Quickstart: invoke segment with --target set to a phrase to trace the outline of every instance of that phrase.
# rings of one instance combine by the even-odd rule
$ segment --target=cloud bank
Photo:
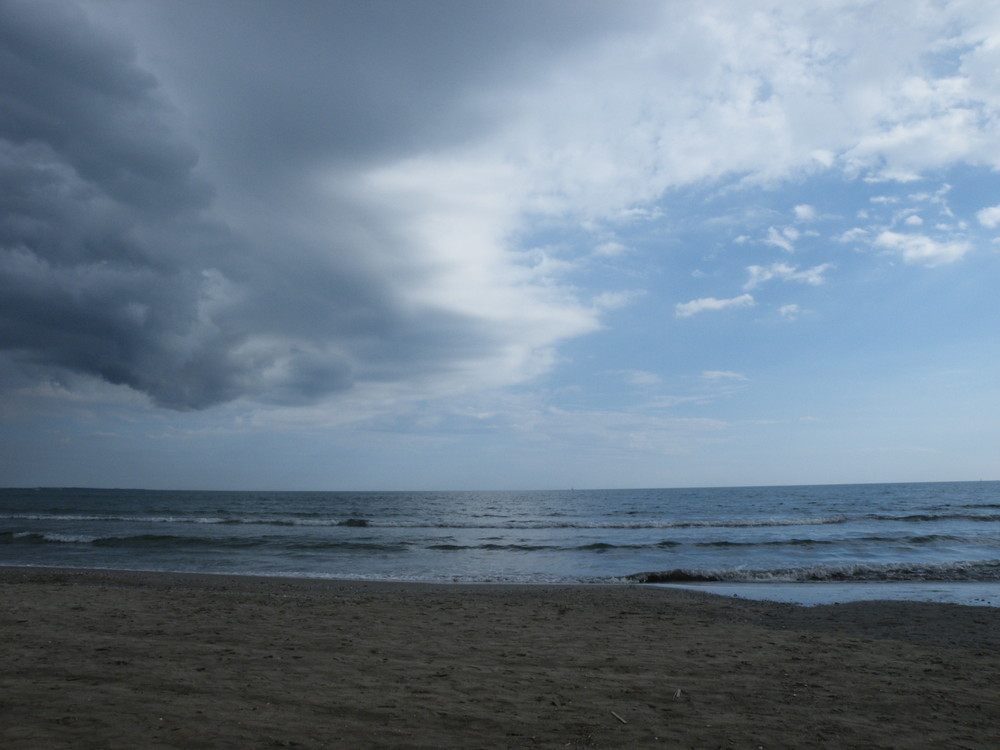
[[[408,107],[405,91],[363,91],[366,80],[334,82],[360,91],[340,114],[323,99],[325,80],[304,81],[299,101],[271,102],[294,88],[297,70],[275,71],[282,94],[266,95],[247,72],[225,71],[215,58],[210,91],[169,92],[140,61],[133,45],[94,21],[74,3],[13,2],[0,5],[0,42],[5,76],[0,138],[0,212],[0,343],[7,365],[57,377],[87,375],[146,394],[160,407],[198,409],[240,398],[275,404],[307,404],[362,386],[383,393],[416,383],[428,389],[462,386],[462,380],[516,382],[545,368],[552,344],[596,327],[595,312],[537,276],[508,252],[502,175],[434,168],[425,176],[416,162],[389,170],[372,167],[394,149],[384,143],[402,133],[378,117],[382,135],[362,126],[372,99],[383,98],[410,122],[432,110],[433,100]],[[245,17],[249,37],[230,40],[229,52],[246,61],[255,36],[267,34],[285,7],[206,5],[208,25],[223,10]],[[184,129],[182,106],[204,118],[202,140]],[[314,7],[299,21],[332,28],[336,16]],[[225,54],[226,34],[216,26],[221,44],[200,49],[208,57]],[[428,91],[444,71],[420,70]],[[232,94],[224,102],[214,87],[229,83]],[[343,164],[367,156],[365,172]],[[280,38],[258,52],[277,56]],[[355,24],[376,23],[378,13],[355,19]]]

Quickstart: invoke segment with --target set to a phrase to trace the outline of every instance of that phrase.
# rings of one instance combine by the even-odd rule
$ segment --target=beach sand
[[[807,608],[640,586],[448,586],[171,574],[0,568],[0,746],[9,750],[51,748],[564,748],[1000,748],[1000,609],[927,603],[873,602]]]

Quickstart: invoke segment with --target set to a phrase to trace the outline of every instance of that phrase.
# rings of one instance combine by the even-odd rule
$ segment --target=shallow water
[[[904,583],[885,583],[843,584],[835,583],[791,584],[722,584],[718,583],[669,585],[665,584],[652,584],[668,588],[681,588],[703,591],[723,596],[815,606],[856,601],[876,601],[883,600],[936,602],[977,606],[1000,607],[1000,582],[968,582],[958,583],[936,582],[908,582]]]

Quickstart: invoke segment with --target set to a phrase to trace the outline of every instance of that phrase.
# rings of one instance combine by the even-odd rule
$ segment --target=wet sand
[[[700,592],[636,586],[448,586],[0,567],[0,746],[10,750],[50,748],[635,748],[1000,748],[1000,608],[909,602],[863,602],[809,608],[712,596]]]

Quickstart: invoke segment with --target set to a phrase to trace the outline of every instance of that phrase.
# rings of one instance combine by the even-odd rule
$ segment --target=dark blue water
[[[596,582],[629,581],[706,582],[749,585],[803,582],[1000,584],[1000,482],[944,483],[683,489],[513,492],[197,492],[39,488],[0,490],[0,564],[109,568],[448,582]]]

